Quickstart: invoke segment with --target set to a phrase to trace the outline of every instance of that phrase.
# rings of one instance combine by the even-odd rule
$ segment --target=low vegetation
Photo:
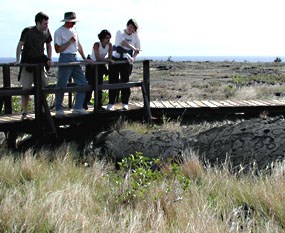
[[[29,151],[19,156],[2,149],[0,163],[0,232],[196,232],[260,232],[283,232],[285,225],[285,210],[283,204],[285,196],[284,163],[274,164],[273,172],[267,175],[266,171],[257,175],[255,170],[249,175],[230,173],[229,164],[219,167],[202,166],[194,152],[188,151],[184,153],[185,161],[179,164],[168,162],[163,163],[157,159],[149,159],[138,152],[119,163],[120,170],[115,170],[112,163],[99,160],[85,162],[78,158],[78,153],[74,144],[65,144],[51,153],[48,149],[37,152]]]

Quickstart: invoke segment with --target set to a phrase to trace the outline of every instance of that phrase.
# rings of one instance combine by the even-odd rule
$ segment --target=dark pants
[[[110,84],[119,83],[125,83],[129,82],[129,78],[132,71],[132,65],[131,65],[127,62],[128,63],[110,65],[109,68],[109,82]],[[125,88],[121,89],[121,100],[123,104],[128,104],[129,98],[131,93],[130,88]],[[117,89],[112,89],[114,90],[109,90],[109,104],[114,104],[118,93],[120,91]],[[113,60],[117,61],[122,59],[114,58],[113,56]],[[123,59],[124,60],[128,61],[126,60],[128,59]]]
[[[96,66],[92,65],[86,65],[86,68],[85,75],[89,85],[92,85],[94,88],[95,82],[95,72]],[[105,65],[103,63],[102,65],[98,65],[98,84],[102,84],[103,82],[103,76],[109,73]],[[86,94],[83,107],[84,106],[86,108],[92,97],[92,91],[93,90],[86,92]],[[102,90],[99,90],[98,95],[98,108],[101,108],[102,106]]]

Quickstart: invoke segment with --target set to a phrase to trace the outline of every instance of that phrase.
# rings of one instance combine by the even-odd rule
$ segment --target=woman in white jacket
[[[115,45],[113,51],[113,55],[112,59],[115,61],[125,60],[129,62],[126,63],[110,65],[109,70],[109,84],[116,83],[120,82],[125,83],[129,82],[129,78],[131,74],[134,61],[136,57],[139,53],[141,49],[140,40],[137,34],[138,26],[137,22],[133,18],[127,21],[126,29],[117,31],[115,41]],[[122,109],[124,110],[128,110],[128,103],[131,91],[130,92],[130,88],[121,89],[121,93]],[[117,96],[118,90],[114,89],[115,90],[109,90],[109,103],[106,110],[114,110],[114,106],[115,100]]]

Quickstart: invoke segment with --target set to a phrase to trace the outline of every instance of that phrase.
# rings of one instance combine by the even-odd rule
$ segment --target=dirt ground
[[[282,98],[285,91],[284,85],[285,79],[285,68],[284,63],[257,63],[225,61],[226,62],[175,62],[167,61],[163,62],[151,61],[150,66],[151,100],[202,100],[206,99],[210,100],[239,99],[255,99],[260,98],[269,99]],[[142,73],[141,63],[137,63],[134,67],[132,79],[139,78]],[[132,92],[132,99],[138,99],[139,97],[136,92]],[[246,80],[249,80],[245,83],[242,83]]]

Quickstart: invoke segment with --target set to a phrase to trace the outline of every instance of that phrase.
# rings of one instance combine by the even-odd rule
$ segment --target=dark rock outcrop
[[[116,160],[119,160],[125,156],[138,152],[142,152],[144,156],[153,157],[158,157],[163,159],[171,157],[177,157],[181,156],[183,151],[187,149],[192,149],[198,152],[201,160],[213,164],[223,164],[227,160],[231,163],[232,167],[239,167],[240,164],[245,167],[251,165],[255,162],[258,169],[262,169],[271,163],[279,160],[283,160],[285,153],[285,120],[281,117],[265,120],[259,119],[255,119],[247,120],[237,124],[225,125],[221,127],[213,128],[194,136],[194,135],[188,132],[183,133],[160,130],[143,134],[139,134],[133,131],[127,130],[123,130],[108,132],[104,132],[98,135],[95,140],[92,147],[96,152],[102,156],[110,156]]]

